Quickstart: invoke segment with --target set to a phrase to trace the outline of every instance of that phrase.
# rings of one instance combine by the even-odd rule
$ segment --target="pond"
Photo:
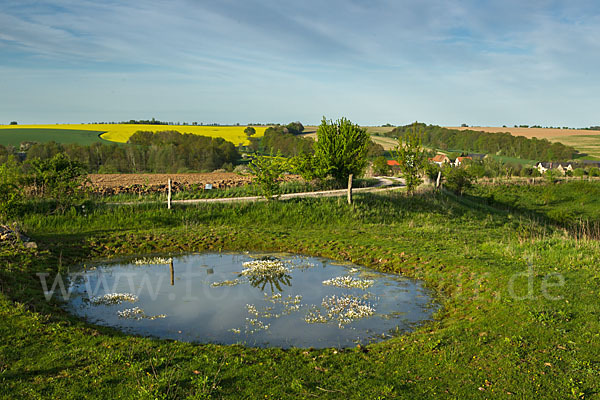
[[[69,297],[66,306],[71,312],[93,323],[115,327],[125,332],[198,343],[239,344],[261,347],[334,347],[341,348],[385,339],[411,330],[416,325],[430,318],[438,308],[429,291],[419,282],[393,274],[386,274],[356,265],[336,262],[328,259],[286,254],[218,253],[204,253],[168,257],[142,257],[116,263],[100,263],[69,273]]]

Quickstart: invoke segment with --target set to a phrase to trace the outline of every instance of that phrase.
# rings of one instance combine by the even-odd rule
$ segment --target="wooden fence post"
[[[170,270],[171,286],[174,286],[174,272],[173,259],[171,256],[170,261]]]
[[[171,195],[172,191],[171,180],[169,177],[168,182],[168,196],[167,194],[168,209],[171,209]]]
[[[347,198],[348,204],[352,204],[352,188],[353,174],[351,174],[349,175],[348,184],[348,189]]]

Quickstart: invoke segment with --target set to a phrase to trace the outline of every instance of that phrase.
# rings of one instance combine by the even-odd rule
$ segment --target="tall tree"
[[[357,176],[361,174],[366,166],[367,162],[367,154],[370,142],[370,138],[365,129],[353,123],[347,119],[343,118],[334,122],[331,120],[327,121],[324,116],[317,132],[317,142],[315,146],[315,164],[317,176],[323,178],[327,176],[331,176],[340,183],[345,182],[350,174]]]

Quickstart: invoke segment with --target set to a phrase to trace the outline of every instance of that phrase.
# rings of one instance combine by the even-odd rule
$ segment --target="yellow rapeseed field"
[[[237,145],[241,143],[248,144],[247,136],[244,132],[245,126],[201,126],[179,125],[152,125],[130,124],[55,124],[53,125],[8,125],[0,126],[0,129],[65,129],[78,130],[103,131],[102,138],[109,141],[125,143],[133,133],[140,130],[158,132],[156,131],[175,130],[184,133],[190,133],[212,137],[221,137]],[[256,133],[254,136],[259,137],[263,135],[266,127],[255,127]]]

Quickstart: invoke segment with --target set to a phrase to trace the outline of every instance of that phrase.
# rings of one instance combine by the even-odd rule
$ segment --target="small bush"
[[[260,195],[264,197],[268,200],[276,199],[281,193],[279,178],[289,169],[288,160],[281,157],[267,156],[258,156],[249,164],[249,168],[255,176],[255,181],[258,185],[260,191]]]
[[[449,166],[445,168],[444,172],[445,182],[446,180],[445,186],[450,190],[460,195],[462,195],[466,189],[472,187],[473,176],[469,173],[468,169],[456,167],[451,167]]]
[[[390,171],[390,167],[387,163],[387,159],[383,156],[378,156],[373,162],[373,173],[376,175],[381,176],[385,176],[389,175]]]

